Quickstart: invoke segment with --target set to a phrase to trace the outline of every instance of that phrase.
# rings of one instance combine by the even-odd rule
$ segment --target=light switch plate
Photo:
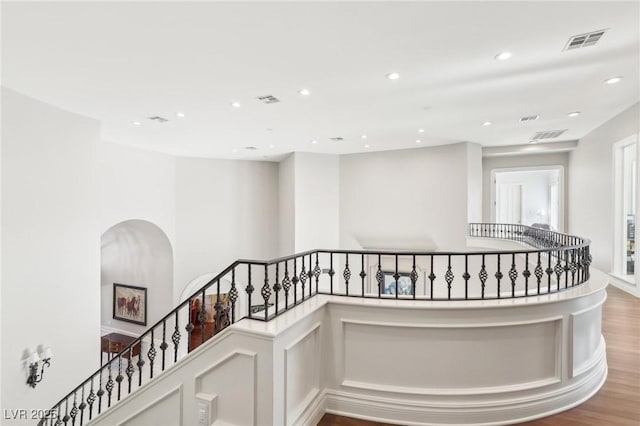
[[[199,425],[203,425],[210,426],[216,421],[217,417],[217,395],[213,395],[205,393],[198,393],[196,395],[197,420]]]

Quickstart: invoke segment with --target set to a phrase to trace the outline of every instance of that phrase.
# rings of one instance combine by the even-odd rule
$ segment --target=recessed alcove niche
[[[143,332],[147,327],[113,318],[113,283],[143,287],[147,289],[147,326],[157,321],[173,307],[173,255],[171,243],[162,229],[153,223],[143,220],[134,219],[121,222],[107,229],[101,236],[101,323],[102,333],[115,332],[137,336]]]

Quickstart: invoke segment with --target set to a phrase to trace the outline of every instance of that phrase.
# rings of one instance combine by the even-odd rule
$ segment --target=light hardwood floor
[[[603,388],[589,400],[577,407],[559,414],[520,424],[528,426],[640,426],[640,300],[616,288],[608,286],[608,298],[604,305],[602,327],[607,346],[608,376]],[[325,414],[317,426],[389,426],[383,423],[366,421],[329,414]]]

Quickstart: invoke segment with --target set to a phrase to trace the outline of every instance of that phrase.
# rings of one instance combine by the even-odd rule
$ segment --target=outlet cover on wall
[[[198,393],[194,396],[196,397],[197,417],[199,425],[203,425],[210,426],[216,421],[217,417],[217,395],[213,395],[205,393]]]

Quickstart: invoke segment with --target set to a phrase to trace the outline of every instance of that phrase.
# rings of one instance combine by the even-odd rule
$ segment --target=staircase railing
[[[470,223],[467,236],[503,239],[525,243],[516,250],[487,250],[452,252],[341,250],[313,250],[268,261],[238,260],[234,262],[142,334],[53,406],[38,425],[82,425],[104,411],[171,366],[207,340],[230,325],[244,318],[268,321],[318,294],[370,298],[408,300],[481,300],[535,296],[562,291],[588,281],[590,263],[589,240],[548,230],[513,224]],[[207,322],[207,296],[211,302],[208,309],[213,311],[214,324]],[[199,310],[194,310],[196,298],[201,301]]]

